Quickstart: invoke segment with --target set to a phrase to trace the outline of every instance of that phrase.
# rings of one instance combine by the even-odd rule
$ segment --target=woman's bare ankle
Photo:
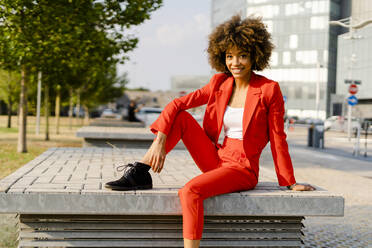
[[[142,163],[146,164],[150,166],[150,162],[149,159],[146,158],[146,154],[140,161]]]

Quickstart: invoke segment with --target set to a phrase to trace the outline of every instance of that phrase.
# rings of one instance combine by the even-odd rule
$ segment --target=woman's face
[[[250,77],[252,64],[250,58],[249,53],[242,50],[236,47],[232,47],[226,51],[226,57],[225,59],[226,65],[229,71],[230,71],[234,78],[239,79],[249,79]]]

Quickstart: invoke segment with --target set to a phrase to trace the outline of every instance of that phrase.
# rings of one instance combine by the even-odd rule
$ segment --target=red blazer
[[[259,158],[264,147],[270,141],[271,149],[279,184],[282,186],[292,185],[296,182],[294,176],[292,162],[288,150],[288,145],[286,141],[286,135],[284,131],[284,106],[283,97],[278,83],[256,74],[252,72],[251,80],[249,84],[245,103],[243,119],[243,144],[246,155],[250,162],[252,167],[258,177],[258,172]],[[180,98],[176,98],[166,106],[159,117],[150,127],[151,131],[155,133],[160,131],[168,135],[174,119],[179,111],[207,104],[203,122],[203,127],[206,134],[215,145],[219,148],[218,140],[223,124],[223,118],[225,110],[232,92],[234,82],[234,78],[224,73],[220,73],[214,75],[208,84],[201,88]]]

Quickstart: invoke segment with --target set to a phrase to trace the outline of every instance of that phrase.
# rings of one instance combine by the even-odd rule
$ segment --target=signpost
[[[360,80],[355,80],[345,79],[344,82],[346,84],[352,84],[361,85],[362,81]]]
[[[348,90],[350,94],[354,95],[358,92],[358,88],[356,84],[352,84],[350,85]]]
[[[355,106],[358,102],[358,100],[356,96],[354,95],[352,95],[347,98],[347,99],[349,107],[348,122],[348,131],[350,135],[351,129],[351,112],[352,106]],[[357,131],[357,135],[354,148],[353,154],[354,156],[358,156],[359,154],[359,149],[360,133],[360,129],[358,126]],[[354,92],[356,88],[356,92],[357,90],[357,88],[353,87],[349,87],[349,90],[350,94],[354,94],[357,92],[353,93],[351,92]]]
[[[357,104],[358,102],[358,100],[356,96],[352,95],[348,97],[348,104],[351,106],[353,106]]]

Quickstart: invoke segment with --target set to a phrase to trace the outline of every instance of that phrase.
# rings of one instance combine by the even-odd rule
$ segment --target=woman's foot
[[[105,183],[105,187],[113,190],[117,190],[124,191],[131,190],[152,189],[152,180],[151,176],[149,172],[150,166],[144,163],[138,162],[133,163],[135,164],[131,164],[131,163],[117,167],[118,171],[124,170],[124,175],[120,179]]]
[[[192,240],[184,238],[184,248],[199,248],[200,244],[200,240]]]

